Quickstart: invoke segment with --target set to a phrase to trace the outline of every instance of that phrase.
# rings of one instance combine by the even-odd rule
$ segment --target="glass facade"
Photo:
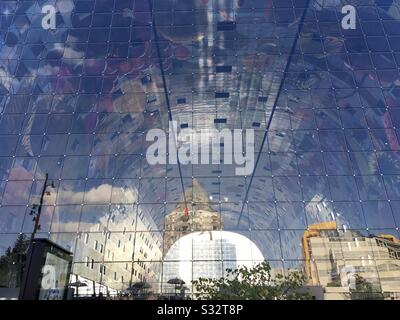
[[[324,299],[349,299],[349,283],[355,274],[364,278],[375,292],[387,298],[400,299],[400,46],[400,0],[14,0],[1,0],[0,9],[0,286],[14,288],[20,285],[21,252],[31,236],[47,238],[73,253],[71,282],[85,283],[75,291],[80,295],[122,295],[138,283],[157,296],[177,294],[174,278],[184,280],[188,296],[193,292],[191,281],[200,277],[221,277],[226,268],[252,265],[266,259],[276,274],[297,270],[304,272],[308,286],[322,287]],[[189,127],[194,133],[228,129],[254,129],[254,169],[250,174],[238,175],[235,171],[236,165],[225,161],[226,154],[216,163],[149,163],[147,153],[153,141],[148,141],[147,134],[154,129],[161,129],[171,141],[178,132]],[[345,24],[351,11],[341,11],[347,4],[354,8],[354,28]],[[46,4],[55,9],[55,26],[51,27],[51,11],[41,11]],[[222,155],[228,146],[225,140],[216,146]],[[40,229],[35,227],[38,209],[40,209]]]

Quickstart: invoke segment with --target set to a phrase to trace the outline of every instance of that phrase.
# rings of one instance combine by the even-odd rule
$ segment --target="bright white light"
[[[222,276],[222,272],[227,268],[236,268],[240,266],[244,266],[251,267],[255,264],[264,261],[263,255],[257,246],[251,240],[240,234],[226,231],[205,231],[201,232],[193,232],[182,237],[174,243],[165,256],[163,268],[164,272],[163,277],[164,284],[170,279],[178,277],[190,286],[191,281],[203,277],[218,278]]]

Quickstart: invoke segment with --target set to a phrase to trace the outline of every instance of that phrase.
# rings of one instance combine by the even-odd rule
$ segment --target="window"
[[[84,243],[87,244],[89,239],[89,235],[90,234],[86,233],[84,235]]]

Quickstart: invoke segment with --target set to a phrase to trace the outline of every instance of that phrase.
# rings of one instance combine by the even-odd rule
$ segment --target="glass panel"
[[[225,268],[250,267],[265,259],[270,265],[272,275],[289,274],[293,269],[306,275],[304,286],[321,288],[321,299],[400,299],[400,248],[398,232],[400,225],[400,8],[399,1],[348,1],[356,10],[355,29],[342,26],[344,1],[333,1],[113,0],[52,1],[57,14],[55,28],[46,31],[42,26],[41,1],[0,1],[0,286],[20,287],[18,270],[23,260],[15,260],[8,249],[17,246],[26,249],[30,236],[48,238],[73,253],[73,267],[70,282],[83,285],[75,289],[74,298],[96,295],[123,299],[194,298],[193,280],[201,276],[218,278],[225,275]],[[35,220],[40,211],[40,228],[35,228]]]

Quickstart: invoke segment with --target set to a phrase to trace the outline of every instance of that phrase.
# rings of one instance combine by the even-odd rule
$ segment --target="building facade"
[[[380,296],[387,299],[398,299],[400,291],[400,241],[392,235],[375,235],[365,236],[359,232],[338,230],[335,221],[313,225],[304,233],[303,242],[305,265],[305,269],[310,285],[321,286],[325,289],[325,299],[349,299],[356,294],[365,295],[366,299]],[[365,287],[360,287],[361,282],[367,284],[368,291]]]
[[[200,185],[198,181],[195,178],[192,185],[185,191],[185,195],[177,205],[174,210],[166,215],[165,220],[164,251],[166,253],[175,242],[185,235],[193,232],[194,230],[199,231],[204,231],[223,230],[223,223],[221,220],[221,216],[211,206],[209,197],[205,191]],[[186,208],[183,198],[191,205]]]

